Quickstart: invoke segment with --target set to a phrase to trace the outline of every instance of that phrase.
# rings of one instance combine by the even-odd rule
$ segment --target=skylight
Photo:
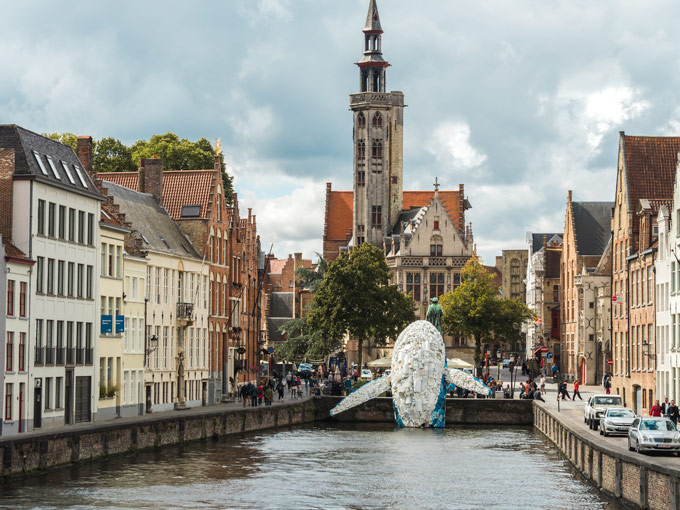
[[[186,217],[184,218],[193,217],[199,217],[200,215],[200,210],[201,206],[199,205],[183,205],[181,211],[181,217]]]
[[[67,164],[63,161],[61,161],[61,164],[66,173],[69,180],[71,184],[75,184],[72,174]]]
[[[111,217],[106,211],[102,209],[102,213],[107,219],[111,219]]]
[[[161,240],[168,249],[171,249],[169,244],[168,243],[165,239],[161,237],[160,240],[161,238]]]
[[[141,233],[140,234],[140,235],[146,244],[149,244],[149,242],[145,235]]]
[[[48,155],[47,158],[48,163],[52,171],[55,176],[56,177],[61,180],[61,177],[54,162],[52,158]]]
[[[34,156],[39,166],[42,173],[47,176],[49,174],[48,173],[40,156],[38,152],[37,151],[33,151]]]
[[[80,167],[76,165],[74,165],[74,167],[77,173],[77,175],[83,187],[87,188],[87,184],[85,180],[81,171]]]

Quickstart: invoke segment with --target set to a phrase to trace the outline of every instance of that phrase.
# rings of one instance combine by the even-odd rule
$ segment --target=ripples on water
[[[606,498],[577,476],[557,450],[539,433],[530,428],[409,430],[380,425],[334,425],[323,424],[194,444],[110,459],[61,469],[0,485],[0,508],[25,509],[97,508],[172,509],[353,509],[377,508],[428,509],[578,509],[619,510],[618,503]]]

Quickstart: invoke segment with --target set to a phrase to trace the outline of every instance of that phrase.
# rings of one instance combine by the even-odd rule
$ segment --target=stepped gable
[[[602,255],[611,236],[611,216],[614,202],[573,202],[572,206],[574,225],[574,233],[578,248],[578,253],[585,256],[590,255]]]
[[[671,199],[673,195],[678,150],[680,150],[680,137],[630,136],[621,131],[624,153],[624,158],[629,208],[635,208],[641,199]]]
[[[198,218],[207,218],[211,205],[210,200],[212,188],[215,184],[215,169],[208,170],[169,170],[163,171],[163,205],[173,219],[182,219],[182,206],[200,206]],[[138,172],[108,172],[96,174],[98,178],[137,191],[139,190]]]

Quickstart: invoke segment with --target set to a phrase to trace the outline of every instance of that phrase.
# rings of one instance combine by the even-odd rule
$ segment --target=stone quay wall
[[[58,430],[18,435],[0,439],[0,458],[2,462],[1,476],[10,477],[61,466],[123,453],[128,453],[188,442],[306,423],[325,418],[327,414],[319,414],[316,398],[280,405],[251,408],[220,410],[209,408],[151,415],[138,419],[107,423],[94,423],[84,426],[64,427]]]
[[[609,449],[605,438],[585,436],[584,431],[575,430],[575,426],[566,424],[555,411],[540,405],[534,405],[534,426],[550,439],[562,452],[576,469],[604,493],[621,499],[631,506],[653,510],[680,509],[680,471],[660,464],[652,457],[648,457],[632,452]]]

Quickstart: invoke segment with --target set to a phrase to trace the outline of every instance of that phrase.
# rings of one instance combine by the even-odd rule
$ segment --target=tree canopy
[[[474,358],[477,366],[481,359],[481,340],[493,336],[507,341],[516,338],[522,323],[531,318],[533,314],[530,309],[518,301],[501,299],[498,290],[493,284],[493,276],[482,266],[477,258],[473,257],[466,263],[461,272],[461,285],[454,290],[440,297],[440,303],[444,312],[442,323],[445,334],[453,335],[460,334],[474,338],[475,344],[475,351]]]
[[[346,334],[358,341],[358,360],[361,367],[363,342],[371,339],[378,345],[382,345],[390,338],[395,338],[404,327],[415,320],[413,303],[409,296],[400,292],[397,287],[389,284],[389,271],[382,251],[368,243],[364,243],[347,254],[342,254],[329,266],[325,276],[316,293],[308,317],[309,331],[320,335],[314,347],[316,352],[326,355],[334,351],[341,343]]]

